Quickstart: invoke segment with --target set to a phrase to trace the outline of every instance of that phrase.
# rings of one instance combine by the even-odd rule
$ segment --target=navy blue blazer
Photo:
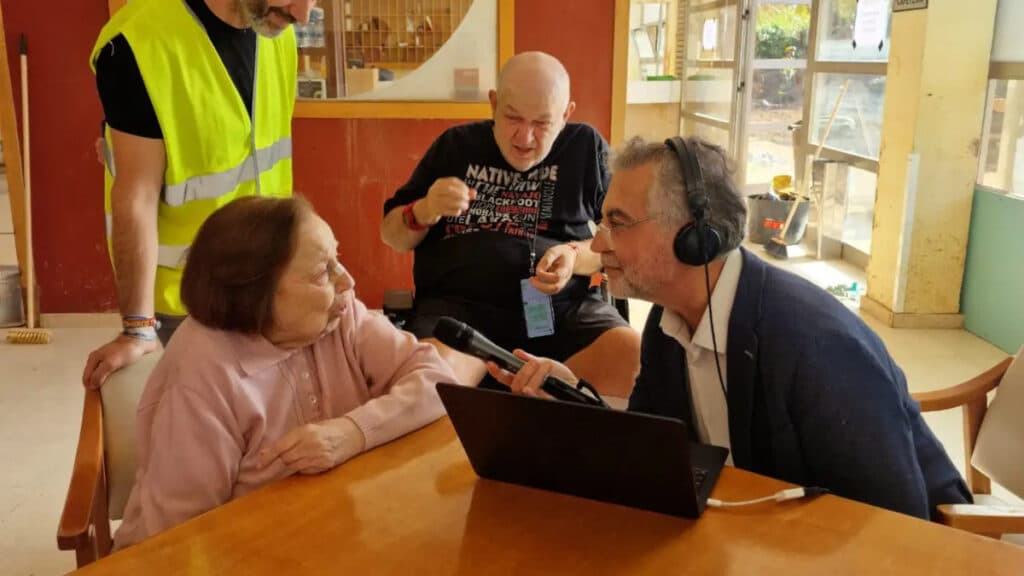
[[[921,417],[919,406],[909,395],[904,374],[889,355],[882,341],[865,323],[831,295],[798,276],[769,265],[748,251],[742,249],[743,265],[729,322],[726,376],[730,441],[734,466],[800,485],[825,487],[838,495],[922,518],[932,517],[938,504],[971,502],[971,495],[940,443]],[[693,419],[685,352],[678,342],[659,329],[663,308],[655,307],[649,316],[642,339],[641,370],[629,402],[629,410],[678,418],[692,428]]]

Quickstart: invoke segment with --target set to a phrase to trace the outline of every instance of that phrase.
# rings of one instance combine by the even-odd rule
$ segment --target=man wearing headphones
[[[617,154],[600,230],[591,245],[600,255],[614,295],[646,299],[654,303],[643,335],[641,371],[629,402],[629,410],[676,418],[687,424],[696,441],[728,447],[734,466],[801,485],[824,487],[841,496],[927,519],[938,504],[970,502],[969,491],[908,393],[905,378],[876,334],[835,298],[800,277],[768,264],[741,247],[747,211],[723,149],[698,139],[673,139],[661,145],[634,138]],[[577,378],[563,365],[515,351],[529,362],[514,376],[489,364],[491,375],[520,392],[534,395],[550,373],[572,383]]]

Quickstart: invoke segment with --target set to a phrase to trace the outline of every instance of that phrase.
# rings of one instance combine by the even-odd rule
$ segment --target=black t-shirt
[[[162,137],[162,131],[132,50],[123,35],[118,35],[100,50],[96,63],[96,81],[105,116],[105,122],[114,129],[138,136],[158,139]],[[204,0],[185,0],[187,5],[200,21],[237,89],[250,114],[252,113],[252,100],[255,72],[256,49],[257,37],[253,29],[237,29],[219,19],[209,8]]]
[[[569,123],[557,137],[548,156],[537,166],[526,172],[520,172],[509,165],[501,154],[493,135],[493,121],[484,121],[450,128],[434,142],[409,179],[384,206],[386,212],[424,197],[433,183],[442,177],[458,177],[478,192],[467,213],[457,218],[446,217],[433,226],[415,250],[414,276],[417,298],[438,298],[469,303],[484,303],[511,310],[521,307],[520,280],[529,277],[531,243],[536,233],[536,260],[540,259],[548,248],[556,244],[592,238],[589,221],[598,222],[609,179],[607,168],[608,146],[599,133],[587,124]],[[576,276],[556,298],[579,297],[588,287],[590,279]]]

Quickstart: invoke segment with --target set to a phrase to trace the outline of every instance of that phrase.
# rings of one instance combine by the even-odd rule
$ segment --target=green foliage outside
[[[765,5],[758,8],[757,35],[757,42],[755,50],[755,59],[775,59],[789,57],[797,59],[806,58],[810,17],[810,7],[805,5]]]

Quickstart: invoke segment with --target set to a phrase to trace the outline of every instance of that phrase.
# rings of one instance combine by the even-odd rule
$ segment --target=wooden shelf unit
[[[319,5],[324,11],[324,47],[299,47],[299,79],[320,74],[326,79],[326,98],[333,99],[346,95],[344,72],[345,68],[386,68],[400,73],[414,69],[431,58],[451,36],[465,17],[473,0],[324,0]]]
[[[384,63],[397,63],[420,64],[426,61],[449,39],[463,19],[473,0],[335,0],[344,10],[343,20],[346,57],[350,60],[362,60],[365,65],[380,65]]]

